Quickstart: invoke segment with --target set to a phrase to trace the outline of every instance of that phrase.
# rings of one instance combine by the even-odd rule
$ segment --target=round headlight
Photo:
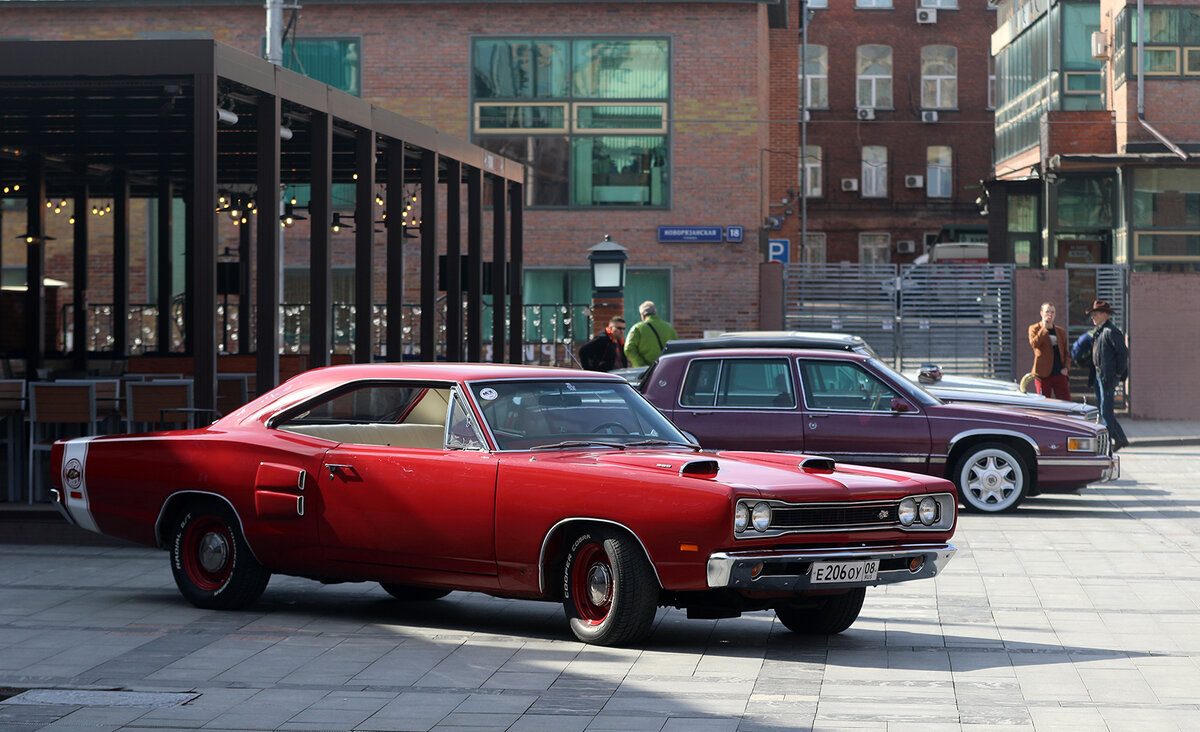
[[[917,503],[911,498],[906,498],[901,501],[898,508],[898,519],[903,526],[911,526],[916,519]]]
[[[918,511],[921,523],[928,526],[933,525],[938,520],[938,505],[936,501],[933,497],[925,497],[920,502]]]
[[[752,522],[754,529],[760,532],[764,532],[769,528],[771,520],[771,509],[769,505],[763,502],[756,504],[752,512]]]
[[[744,503],[740,502],[736,504],[734,519],[734,529],[735,533],[742,533],[747,527],[750,520],[750,508]]]

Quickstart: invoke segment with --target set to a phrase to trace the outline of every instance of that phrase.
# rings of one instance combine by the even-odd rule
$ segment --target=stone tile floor
[[[434,603],[401,604],[372,584],[322,585],[297,578],[275,577],[259,605],[246,612],[209,612],[190,607],[176,592],[164,553],[140,547],[0,544],[0,697],[0,730],[444,730],[724,732],[763,730],[1200,730],[1200,468],[1200,447],[1138,443],[1122,452],[1123,478],[1077,495],[1032,498],[1013,515],[963,515],[956,538],[959,553],[937,580],[871,589],[859,621],[841,636],[823,640],[793,636],[765,612],[721,621],[687,620],[680,610],[661,610],[653,637],[640,649],[609,649],[584,646],[569,636],[560,606],[457,593]],[[59,691],[54,695],[22,700],[25,689]],[[80,691],[136,692],[140,695],[78,695]]]

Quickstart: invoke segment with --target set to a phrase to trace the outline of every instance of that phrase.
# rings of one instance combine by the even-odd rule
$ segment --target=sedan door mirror
[[[891,401],[891,410],[894,412],[898,412],[903,413],[913,411],[908,403],[908,402],[900,398],[893,398]]]

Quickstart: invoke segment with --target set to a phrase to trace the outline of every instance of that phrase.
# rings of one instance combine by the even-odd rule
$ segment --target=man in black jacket
[[[1124,380],[1128,374],[1128,350],[1123,332],[1110,320],[1114,312],[1107,301],[1096,300],[1087,311],[1096,327],[1093,336],[1093,362],[1097,381],[1098,407],[1103,421],[1109,432],[1114,452],[1127,445],[1128,441],[1114,414],[1114,394],[1117,383]]]
[[[617,368],[624,368],[628,366],[624,351],[624,335],[626,323],[623,317],[617,316],[611,318],[605,330],[579,348],[579,358],[581,366],[586,369],[607,372]]]

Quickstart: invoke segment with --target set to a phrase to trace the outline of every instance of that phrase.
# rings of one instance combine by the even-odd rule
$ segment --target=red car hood
[[[592,470],[606,468],[625,471],[624,479],[637,480],[637,473],[648,472],[678,476],[682,480],[694,480],[710,490],[717,484],[735,488],[744,493],[753,488],[761,497],[785,500],[841,500],[892,497],[924,492],[954,492],[952,484],[942,479],[897,471],[853,465],[835,465],[827,458],[789,453],[735,452],[697,452],[674,450],[606,451],[568,452],[551,456],[538,456],[539,462],[575,465]]]

